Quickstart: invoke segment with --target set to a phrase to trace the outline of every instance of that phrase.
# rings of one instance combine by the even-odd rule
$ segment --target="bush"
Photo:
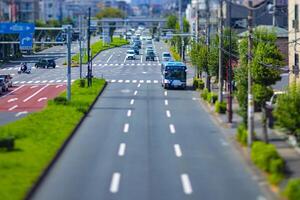
[[[56,105],[67,105],[68,103],[67,99],[65,98],[67,97],[61,96],[57,96],[59,97],[55,97],[54,100],[53,100]]]
[[[262,142],[254,142],[252,147],[251,154],[251,158],[255,165],[259,168],[268,173],[270,173],[269,181],[274,184],[278,184],[284,177],[284,169],[285,165],[283,160],[279,155],[277,151],[275,146],[271,144],[267,144]]]
[[[216,112],[220,114],[225,114],[227,110],[227,107],[226,102],[222,102],[216,101],[215,106],[215,112]]]
[[[203,100],[207,100],[209,92],[207,88],[206,88],[202,91],[201,96]]]
[[[208,102],[213,104],[217,101],[218,97],[218,95],[212,92],[210,92],[207,96],[207,100]]]
[[[293,179],[289,181],[283,193],[284,196],[289,200],[299,200],[300,198],[300,179]]]
[[[242,145],[246,146],[247,145],[248,135],[247,130],[245,124],[240,124],[237,129],[237,136],[236,134],[237,141],[239,141]]]
[[[280,95],[277,100],[277,105],[274,111],[274,115],[276,119],[276,124],[285,129],[291,134],[295,135],[298,139],[299,141],[300,137],[300,87],[298,87],[294,85],[290,87],[287,93],[285,94]]]
[[[194,78],[193,81],[193,86],[196,90],[197,89],[203,90],[205,85],[203,80],[198,78]]]
[[[79,83],[79,87],[84,88],[86,83],[86,80],[84,79],[80,79]]]

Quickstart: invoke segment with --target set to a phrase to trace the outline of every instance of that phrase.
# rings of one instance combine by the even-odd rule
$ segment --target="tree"
[[[175,30],[176,29],[177,19],[176,15],[169,15],[167,18],[166,27],[167,29],[171,29]]]
[[[252,55],[251,72],[252,79],[253,85],[253,95],[256,108],[261,108],[264,110],[265,103],[273,94],[271,86],[276,83],[276,81],[280,80],[280,72],[278,66],[281,66],[283,58],[278,48],[275,43],[277,37],[275,33],[268,31],[264,29],[258,29],[254,31],[253,39],[254,38]],[[247,94],[248,84],[247,80],[248,64],[248,60],[247,56],[248,46],[247,38],[243,38],[239,45],[240,63],[240,68],[235,70],[235,80],[237,84],[237,90],[236,94],[240,107],[240,113],[243,118],[244,123],[247,124]]]
[[[97,19],[110,18],[122,18],[122,19],[126,17],[125,13],[122,11],[116,8],[112,8],[110,7],[102,10],[98,13],[97,13],[96,17]],[[115,27],[116,23],[114,22],[109,23],[110,28],[109,29],[109,35],[112,41],[113,39],[113,35],[116,28]],[[103,29],[102,30],[103,32]]]

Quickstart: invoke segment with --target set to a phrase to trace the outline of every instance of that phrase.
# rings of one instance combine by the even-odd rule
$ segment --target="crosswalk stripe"
[[[50,80],[49,83],[53,83],[54,81],[55,80]]]
[[[119,83],[122,83],[124,81],[122,80],[118,80]]]
[[[44,80],[43,82],[42,80],[42,83],[46,83],[47,81],[48,80]]]
[[[137,83],[137,80],[132,80],[132,83]]]
[[[147,80],[147,83],[151,83],[151,80]]]
[[[55,81],[58,83],[62,81],[60,80]]]
[[[125,83],[130,83],[130,80],[126,80]]]
[[[36,81],[33,83],[39,83],[41,81]]]
[[[19,83],[19,81],[14,81],[13,84],[15,84]]]
[[[29,81],[26,83],[32,83],[34,81]]]
[[[111,80],[112,83],[116,82],[116,80]]]
[[[158,80],[155,80],[152,82],[157,83],[158,83]]]
[[[141,80],[138,82],[143,83],[144,83],[144,80]]]

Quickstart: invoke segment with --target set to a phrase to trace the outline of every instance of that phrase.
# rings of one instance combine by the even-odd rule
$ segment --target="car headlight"
[[[169,80],[165,79],[164,82],[165,84],[169,84],[171,82]]]

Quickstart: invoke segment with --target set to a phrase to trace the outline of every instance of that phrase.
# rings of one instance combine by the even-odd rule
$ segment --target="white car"
[[[127,50],[126,60],[135,60],[135,54],[134,50]]]
[[[171,54],[168,52],[163,52],[162,55],[162,61],[168,62],[172,60]]]

